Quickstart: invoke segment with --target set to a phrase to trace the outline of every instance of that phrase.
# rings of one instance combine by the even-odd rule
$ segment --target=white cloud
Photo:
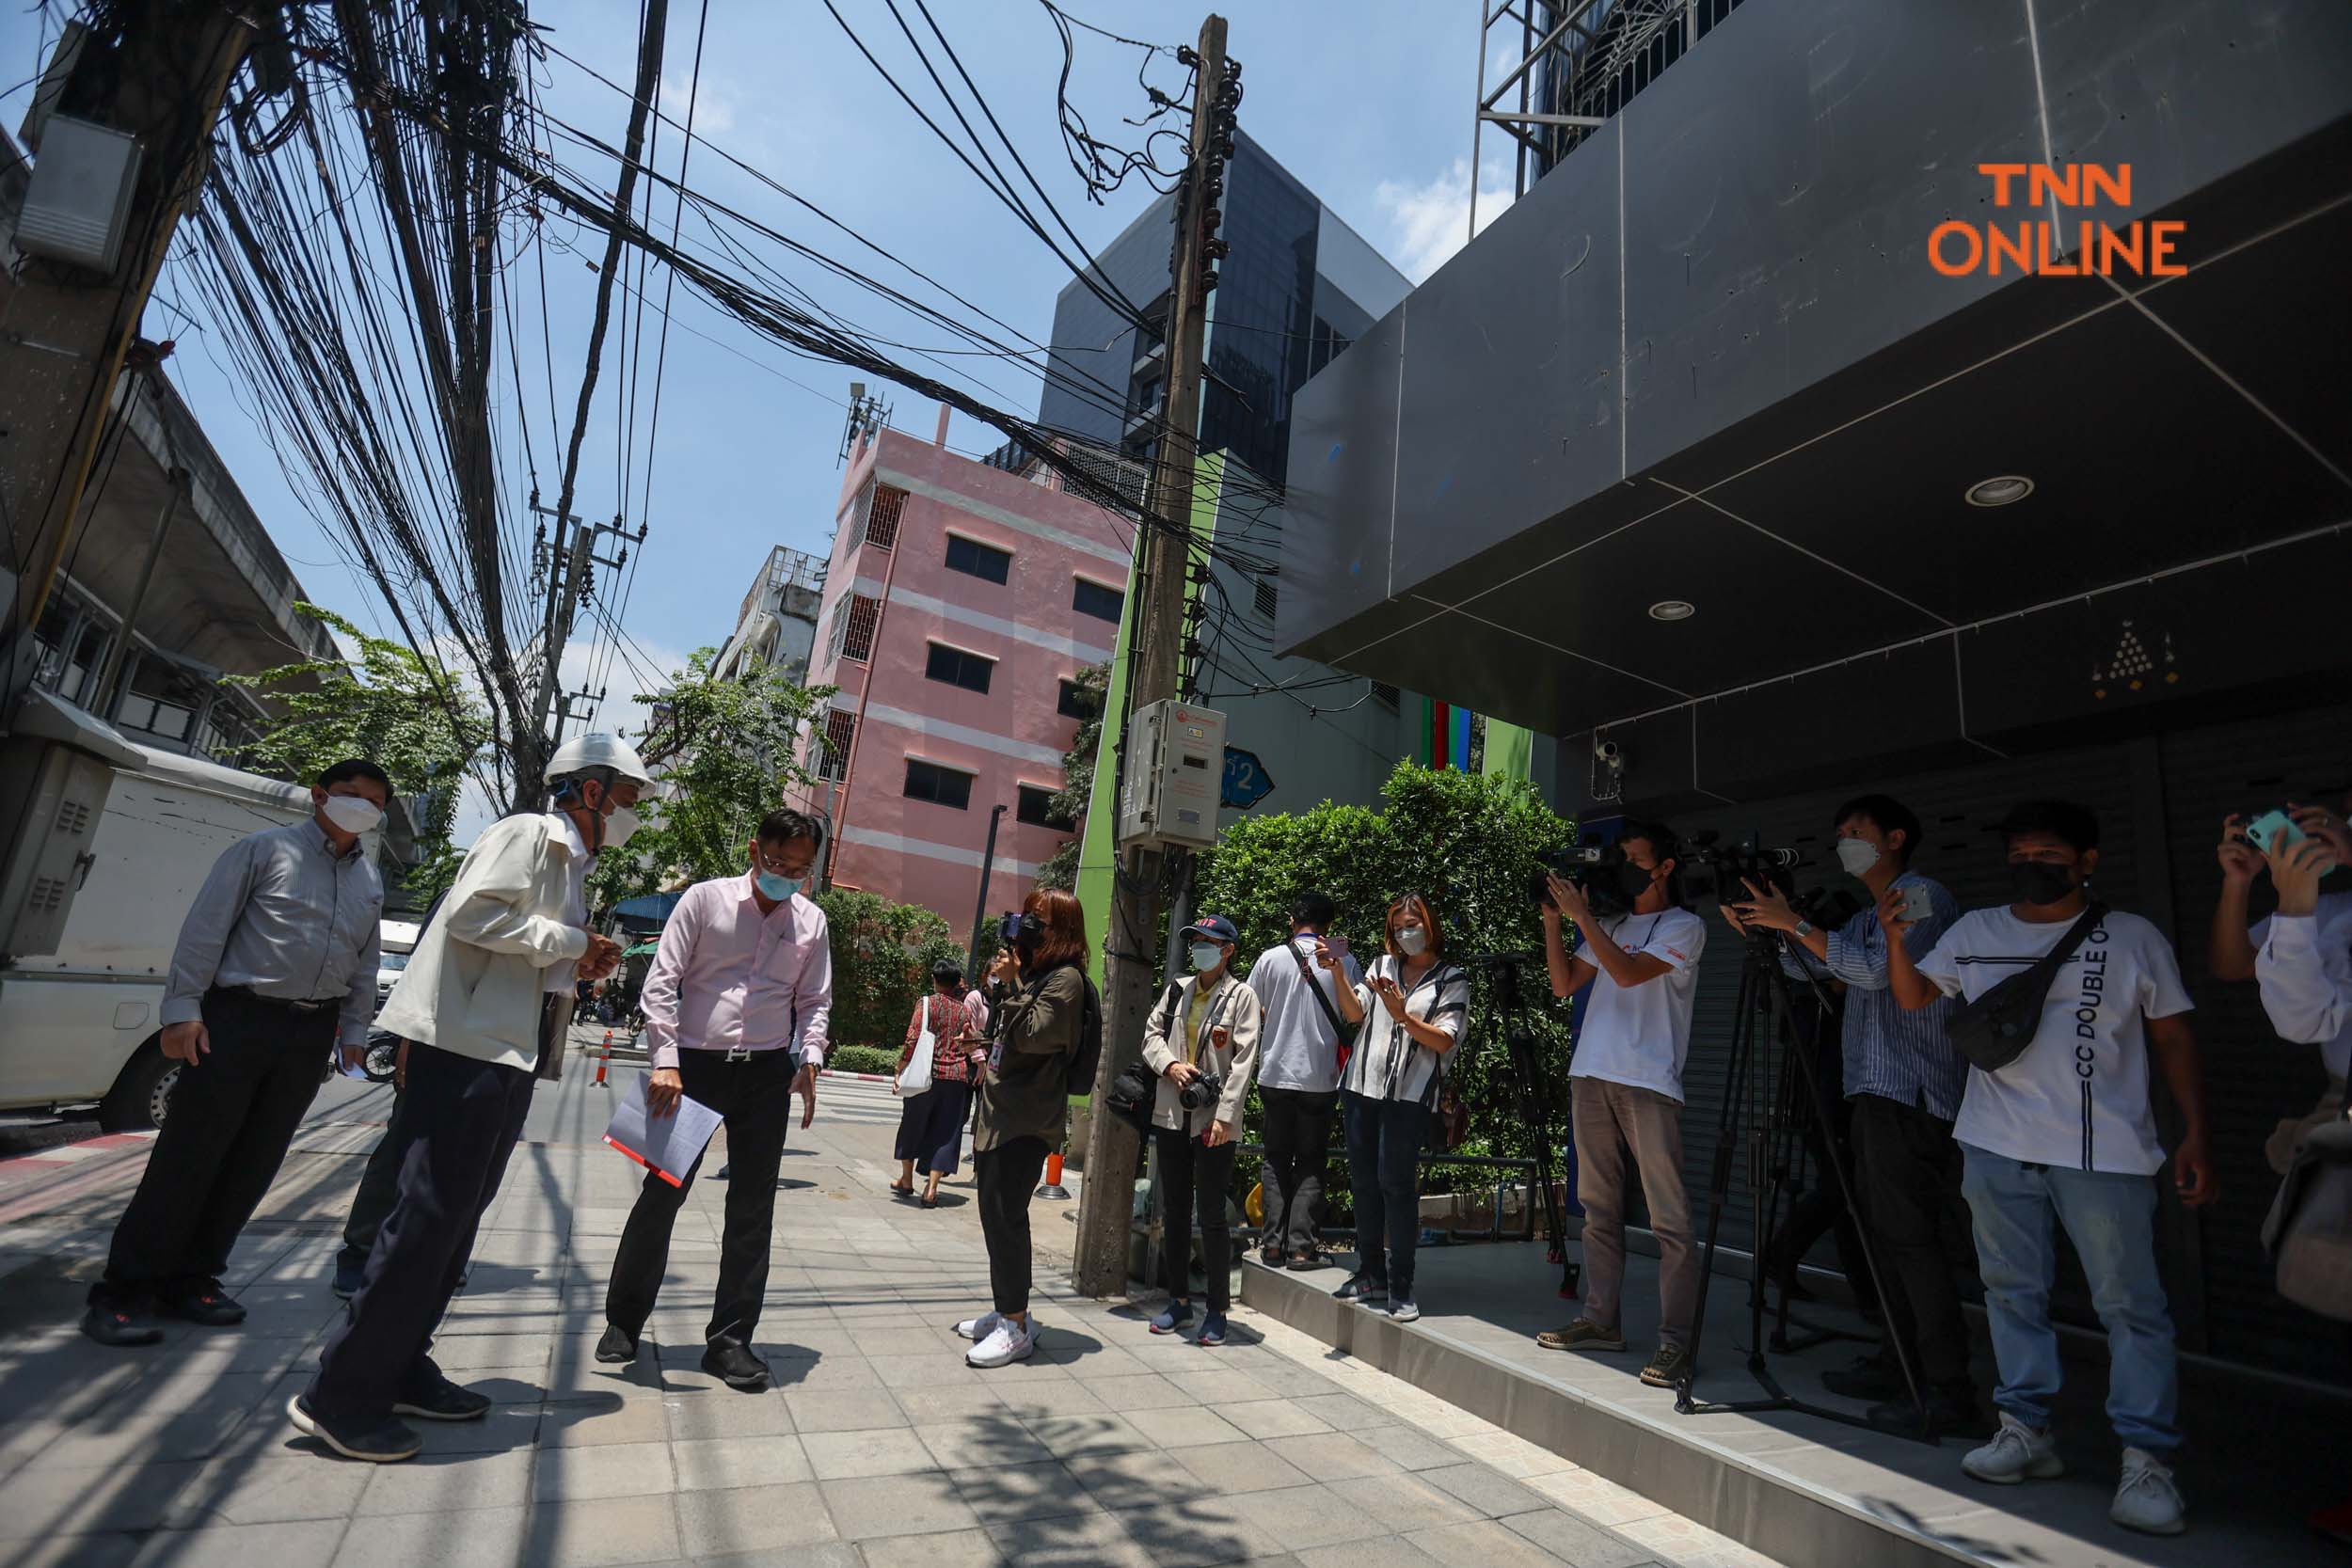
[[[1424,280],[1469,242],[1471,185],[1469,159],[1456,157],[1450,167],[1424,184],[1384,180],[1375,190],[1375,200],[1388,224],[1391,238],[1389,251],[1402,271],[1417,284]],[[1476,214],[1481,231],[1515,200],[1507,166],[1489,160],[1482,170],[1477,188]]]
[[[698,87],[691,75],[662,73],[659,100],[662,116],[679,126],[686,125],[691,105],[694,136],[723,139],[739,125],[738,94],[706,68]]]

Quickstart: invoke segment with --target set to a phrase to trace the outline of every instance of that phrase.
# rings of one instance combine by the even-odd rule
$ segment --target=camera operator
[[[2317,881],[2329,866],[2352,865],[2352,835],[2342,819],[2320,808],[2290,806],[2289,814],[2305,838],[2284,845],[2284,831],[2272,834],[2272,844],[2254,845],[2240,816],[2226,818],[2217,855],[2224,875],[2210,940],[2211,967],[2220,980],[2262,980],[2262,1000],[2282,1039],[2319,1043],[2328,1083],[2311,1112],[2282,1120],[2264,1148],[2268,1164],[2283,1177],[2310,1130],[2345,1113],[2347,1075],[2352,1075],[2352,993],[2329,1006],[2328,960],[2341,969],[2352,939],[2352,894],[2318,892]],[[2249,891],[2267,860],[2277,867],[2272,879],[2280,900],[2278,915],[2247,926]]]
[[[1669,1387],[1689,1370],[1688,1343],[1701,1283],[1683,1175],[1679,1120],[1699,956],[1707,939],[1703,921],[1681,904],[1676,881],[1677,841],[1663,824],[1629,821],[1617,840],[1624,860],[1615,869],[1629,913],[1603,920],[1578,882],[1552,875],[1541,916],[1551,990],[1561,999],[1592,982],[1570,1064],[1579,1198],[1585,1210],[1582,1242],[1585,1291],[1582,1313],[1569,1324],[1536,1337],[1544,1349],[1620,1352],[1627,1347],[1618,1321],[1624,1269],[1625,1149],[1629,1148],[1640,1172],[1645,1204],[1660,1247],[1661,1345],[1640,1374],[1644,1383]],[[1565,947],[1562,920],[1573,921],[1581,944],[1573,958]]]
[[[2191,1008],[2170,944],[2144,917],[2090,906],[2087,889],[2099,857],[2096,816],[2074,802],[2043,800],[2016,804],[2001,823],[2015,902],[1966,912],[1916,965],[1903,942],[1888,942],[1890,990],[1907,1009],[1925,1009],[1941,994],[1973,1002],[2071,943],[2042,998],[2036,1031],[2022,1052],[1994,1070],[1971,1066],[1957,1125],[1998,1375],[1999,1431],[1961,1461],[1971,1478],[2002,1484],[2058,1476],[2064,1470],[2049,1424],[2062,1372],[2049,1299],[2057,1266],[2054,1220],[2072,1240],[2111,1349],[2106,1415],[2123,1448],[2122,1478],[2109,1513],[2114,1523],[2147,1533],[2179,1534],[2185,1512],[2168,1462],[2179,1446],[2177,1354],[2154,1244],[2155,1175],[2166,1163],[2149,1097],[2151,1059],[2162,1069],[2185,1127],[2172,1164],[2182,1202],[2201,1207],[2215,1196],[2199,1056],[2187,1016]],[[1891,934],[1908,924],[1899,895],[1891,890],[1879,910]]]
[[[1148,1024],[1141,1055],[1158,1078],[1152,1120],[1162,1204],[1164,1280],[1170,1301],[1148,1325],[1155,1336],[1177,1332],[1191,1320],[1188,1283],[1192,1212],[1197,1202],[1209,1305],[1197,1339],[1204,1347],[1226,1341],[1232,1263],[1227,1207],[1244,1108],[1259,1056],[1261,1007],[1256,994],[1231,972],[1239,933],[1229,919],[1210,914],[1183,929],[1195,973],[1172,984]]]
[[[1960,915],[1957,902],[1944,886],[1909,868],[1922,828],[1912,811],[1885,795],[1864,795],[1838,807],[1835,827],[1839,865],[1869,888],[1872,903],[1832,932],[1800,918],[1784,894],[1748,882],[1749,900],[1723,907],[1734,928],[1787,931],[1816,974],[1825,973],[1847,986],[1841,1038],[1842,1078],[1851,1105],[1859,1206],[1880,1268],[1888,1325],[1920,1372],[1931,1425],[1938,1430],[1969,1431],[1979,1425],[1955,1261],[1969,1256],[1968,1216],[1961,1197],[1962,1156],[1952,1132],[1966,1082],[1966,1066],[1946,1034],[1953,1004],[1940,997],[1919,1011],[1907,1011],[1889,990],[1889,941],[1875,908],[1897,891],[1909,910],[1927,909],[1901,939],[1915,965]],[[1915,1427],[1918,1411],[1905,1402],[1899,1366],[1888,1351],[1824,1377],[1825,1386],[1841,1396],[1883,1401],[1868,1413],[1874,1424]],[[1791,974],[1804,974],[1796,958],[1783,958]]]
[[[1343,1052],[1337,994],[1361,981],[1362,972],[1342,940],[1327,937],[1336,912],[1332,900],[1320,891],[1300,894],[1291,906],[1291,937],[1259,955],[1248,980],[1263,1009],[1263,1051],[1257,1076],[1263,1109],[1264,1224],[1262,1257],[1265,1266],[1305,1271],[1324,1266],[1318,1247],[1325,1172]],[[1327,953],[1336,960],[1316,970]]]

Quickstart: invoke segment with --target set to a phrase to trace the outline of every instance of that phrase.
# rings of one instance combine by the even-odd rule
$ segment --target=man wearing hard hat
[[[576,980],[609,974],[620,958],[619,943],[588,930],[584,883],[595,854],[622,845],[637,826],[636,803],[652,780],[637,752],[612,735],[583,735],[563,745],[547,768],[553,810],[501,819],[478,837],[387,1003],[378,1026],[409,1041],[402,1132],[410,1144],[401,1164],[397,1202],[376,1236],[358,1291],[321,1355],[318,1375],[288,1406],[294,1425],[345,1457],[385,1463],[412,1457],[422,1444],[402,1417],[448,1421],[481,1419],[493,1402],[448,1379],[426,1354],[524,1124],[535,1076],[558,1076]]]

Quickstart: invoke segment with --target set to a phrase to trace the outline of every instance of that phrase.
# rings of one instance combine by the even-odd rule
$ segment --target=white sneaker
[[[978,1317],[960,1322],[955,1324],[954,1330],[960,1337],[976,1342],[988,1337],[1003,1321],[1002,1316],[993,1309]]]
[[[1422,1314],[1416,1303],[1408,1296],[1392,1299],[1389,1308],[1389,1315],[1391,1320],[1403,1323],[1417,1322]]]
[[[2124,1449],[2122,1477],[2110,1509],[2110,1519],[2119,1526],[2150,1534],[2173,1535],[2185,1531],[2185,1505],[2169,1467],[2150,1453],[2133,1447]]]
[[[2049,1431],[2033,1429],[2012,1415],[2002,1412],[1999,1428],[1989,1442],[1966,1454],[1961,1463],[1963,1472],[1976,1480],[2010,1485],[2026,1479],[2048,1479],[2062,1475],[2064,1468]]]
[[[966,1354],[967,1365],[977,1369],[992,1369],[1027,1358],[1033,1354],[1036,1342],[1035,1329],[1009,1319],[1000,1319],[991,1333]]]

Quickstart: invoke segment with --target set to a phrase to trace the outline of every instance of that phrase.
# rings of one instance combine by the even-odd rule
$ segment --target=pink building
[[[939,440],[927,444],[892,429],[867,432],[853,449],[842,488],[809,685],[839,688],[811,767],[821,775],[811,803],[835,822],[832,881],[936,910],[961,938],[969,936],[993,806],[1004,806],[988,892],[989,911],[1013,907],[1069,832],[1048,824],[1045,805],[1062,783],[1061,761],[1084,715],[1071,677],[1112,657],[1128,578],[1132,524],[1059,488],[946,451],[943,408]]]

